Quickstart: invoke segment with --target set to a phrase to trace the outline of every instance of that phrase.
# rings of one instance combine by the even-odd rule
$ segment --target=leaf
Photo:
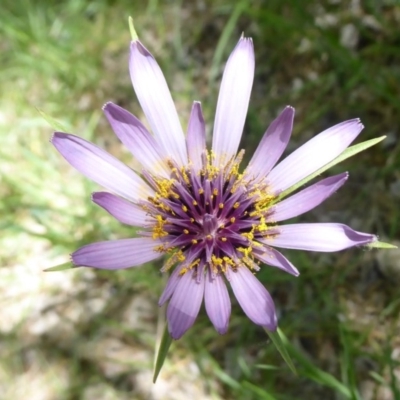
[[[372,242],[366,245],[366,247],[373,248],[391,249],[397,249],[398,247],[389,243],[388,243],[377,241],[373,242]]]
[[[380,142],[386,138],[386,136],[375,138],[352,146],[348,148],[336,158],[329,163],[322,167],[312,174],[311,174],[278,195],[274,202],[275,203],[279,202],[284,198],[316,177],[332,167],[353,156],[360,152],[365,150],[375,145]]]
[[[68,131],[62,124],[55,119],[46,114],[46,113],[38,108],[36,108],[37,110],[40,114],[49,124],[53,129],[57,131],[61,131],[65,132]]]
[[[168,331],[168,328],[166,323],[165,326],[162,338],[157,352],[156,357],[154,368],[153,383],[156,383],[159,373],[161,370],[169,350],[171,344],[173,340]]]
[[[256,395],[258,399],[267,400],[277,400],[277,398],[273,396],[260,387],[251,383],[252,382],[244,381],[242,385],[246,388],[250,390]]]
[[[74,265],[69,261],[70,262],[68,262],[52,267],[42,270],[45,272],[49,272],[66,270],[76,268],[78,268]]]
[[[320,369],[311,361],[299,350],[289,342],[282,332],[280,332],[281,338],[286,348],[297,362],[298,364],[300,375],[307,377],[315,382],[333,389],[347,399],[352,399],[352,395],[350,390],[341,382],[332,375]]]
[[[292,360],[287,350],[287,340],[279,328],[278,328],[276,332],[272,332],[265,329],[266,332],[286,363],[294,374],[297,375],[297,372]]]

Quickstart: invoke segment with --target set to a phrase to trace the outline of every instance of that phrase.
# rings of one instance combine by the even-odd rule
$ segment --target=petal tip
[[[107,102],[102,106],[102,110],[104,111],[114,104],[110,101],[109,101]]]

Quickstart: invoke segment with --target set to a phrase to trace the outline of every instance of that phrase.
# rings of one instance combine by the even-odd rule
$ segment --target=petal
[[[290,138],[292,130],[295,111],[293,107],[287,106],[277,118],[270,125],[264,135],[257,149],[250,162],[246,172],[255,178],[264,177],[269,173],[279,159],[286,148]]]
[[[251,320],[256,324],[264,327],[271,331],[275,331],[277,327],[277,318],[274,303],[270,295],[266,289],[247,267],[239,267],[236,271],[230,270],[229,279],[231,285],[234,293],[240,305],[247,316]]]
[[[227,288],[222,275],[218,274],[212,278],[210,273],[208,273],[205,278],[205,292],[204,294],[206,311],[215,328],[219,334],[225,334],[228,329],[229,320],[231,312],[231,304]]]
[[[74,252],[71,256],[73,263],[78,266],[84,266],[110,270],[123,269],[140,265],[160,257],[160,252],[156,252],[154,248],[161,243],[150,238],[133,238],[131,239],[125,239],[106,241],[94,243],[84,246]]]
[[[138,99],[154,134],[166,153],[171,155],[176,162],[181,166],[187,165],[187,155],[185,139],[175,106],[163,74],[159,66],[154,58],[139,40],[131,42],[130,64],[129,64],[131,79]]]
[[[353,246],[364,245],[377,240],[376,236],[370,234],[358,232],[345,225],[336,223],[306,223],[304,224],[299,224],[285,225],[274,228],[278,230],[279,234],[269,239],[259,240],[264,243],[273,246],[292,249],[296,249],[312,251],[329,252],[342,250]]]
[[[297,268],[285,257],[278,251],[270,247],[266,247],[262,250],[265,250],[264,253],[260,254],[258,252],[254,252],[254,256],[262,262],[268,265],[273,266],[279,268],[288,273],[295,276],[299,275]]]
[[[102,108],[113,130],[120,140],[140,163],[143,167],[154,174],[169,177],[170,172],[163,160],[167,158],[167,155],[163,153],[160,147],[154,138],[150,134],[141,122],[133,115],[124,109],[112,103],[108,103]]]
[[[363,128],[359,119],[354,119],[339,124],[326,130],[310,140],[291,154],[276,166],[270,173],[267,179],[274,191],[278,193],[290,187],[328,163],[341,154],[359,134]]]
[[[145,227],[148,223],[148,218],[146,213],[143,209],[136,205],[112,194],[107,192],[96,192],[92,194],[92,201],[104,209],[108,212],[115,218],[122,223],[130,225],[135,226]]]
[[[202,112],[201,103],[199,102],[194,102],[192,108],[188,126],[187,135],[187,146],[189,159],[192,163],[196,171],[202,169],[202,155],[206,149],[205,124]]]
[[[152,190],[135,172],[105,151],[91,143],[77,136],[60,132],[55,132],[51,140],[52,143],[65,159],[75,168],[85,176],[102,186],[129,200],[134,201],[146,198],[154,194]]]
[[[255,64],[253,43],[251,38],[246,38],[242,37],[239,41],[229,58],[225,67],[220,89],[217,106],[214,127],[212,149],[215,156],[214,163],[216,165],[226,164],[237,152],[242,134],[249,103],[250,96],[253,82]]]
[[[267,219],[268,222],[276,222],[286,220],[302,214],[316,207],[338,190],[346,181],[348,177],[348,172],[324,179],[280,202],[274,206],[273,211]]]
[[[174,292],[177,285],[181,277],[179,274],[180,274],[181,268],[177,267],[175,267],[175,268],[170,276],[162,294],[159,300],[158,305],[161,306],[167,301],[169,300]]]
[[[176,287],[167,309],[167,316],[169,332],[173,339],[179,339],[193,324],[199,312],[204,292],[204,277],[199,282],[190,270],[179,277],[179,281]]]

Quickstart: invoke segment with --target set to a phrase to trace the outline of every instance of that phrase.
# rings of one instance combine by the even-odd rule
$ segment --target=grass
[[[280,313],[280,325],[290,343],[288,349],[297,367],[298,377],[290,372],[263,331],[250,323],[235,303],[228,334],[218,336],[203,313],[191,330],[173,346],[156,386],[151,385],[152,367],[158,320],[162,314],[155,305],[165,283],[160,277],[159,264],[120,272],[93,271],[88,269],[43,273],[44,268],[67,261],[67,255],[79,246],[93,241],[133,236],[132,229],[119,225],[90,202],[90,194],[97,187],[69,168],[48,142],[55,121],[47,122],[38,109],[70,131],[97,143],[132,166],[134,162],[114,137],[101,113],[101,105],[112,99],[144,119],[132,90],[127,69],[128,15],[132,15],[140,37],[162,66],[184,124],[187,120],[192,100],[201,100],[211,130],[222,66],[242,31],[254,39],[256,51],[256,76],[243,144],[249,158],[266,127],[286,103],[296,107],[296,120],[290,151],[321,130],[348,118],[361,117],[366,128],[361,140],[388,134],[387,141],[333,168],[333,173],[350,170],[350,181],[325,204],[307,215],[302,221],[342,221],[361,231],[377,232],[384,241],[399,240],[399,195],[400,147],[398,143],[399,85],[399,34],[395,16],[400,10],[398,2],[363,2],[358,11],[339,2],[311,1],[301,8],[295,0],[249,3],[204,2],[203,7],[187,2],[149,2],[141,7],[124,0],[41,2],[15,0],[3,6],[0,27],[2,37],[0,57],[0,216],[0,305],[0,390],[5,400],[37,396],[44,399],[84,399],[179,398],[190,391],[194,398],[233,399],[399,399],[399,344],[398,257],[385,258],[381,250],[365,251],[355,249],[333,254],[285,252],[302,273],[297,279],[267,267],[257,275],[272,293]],[[355,44],[345,40],[346,29],[354,32]]]

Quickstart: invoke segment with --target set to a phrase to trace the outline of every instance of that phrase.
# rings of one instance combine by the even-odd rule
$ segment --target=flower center
[[[147,199],[149,200],[140,204],[148,214],[151,221],[151,232],[153,239],[161,241],[161,245],[157,246],[156,250],[173,254],[163,269],[168,269],[177,262],[182,262],[184,272],[199,265],[208,265],[214,272],[225,271],[228,266],[234,268],[243,265],[256,270],[257,266],[252,253],[262,246],[258,240],[271,234],[271,224],[266,222],[270,213],[274,197],[268,193],[268,185],[264,182],[256,182],[244,174],[239,173],[239,165],[244,153],[240,152],[237,157],[221,168],[212,164],[212,154],[205,155],[202,170],[195,170],[190,166],[179,168],[171,162],[167,163],[172,171],[170,179],[153,176],[145,172],[146,177],[155,190],[155,196]]]

